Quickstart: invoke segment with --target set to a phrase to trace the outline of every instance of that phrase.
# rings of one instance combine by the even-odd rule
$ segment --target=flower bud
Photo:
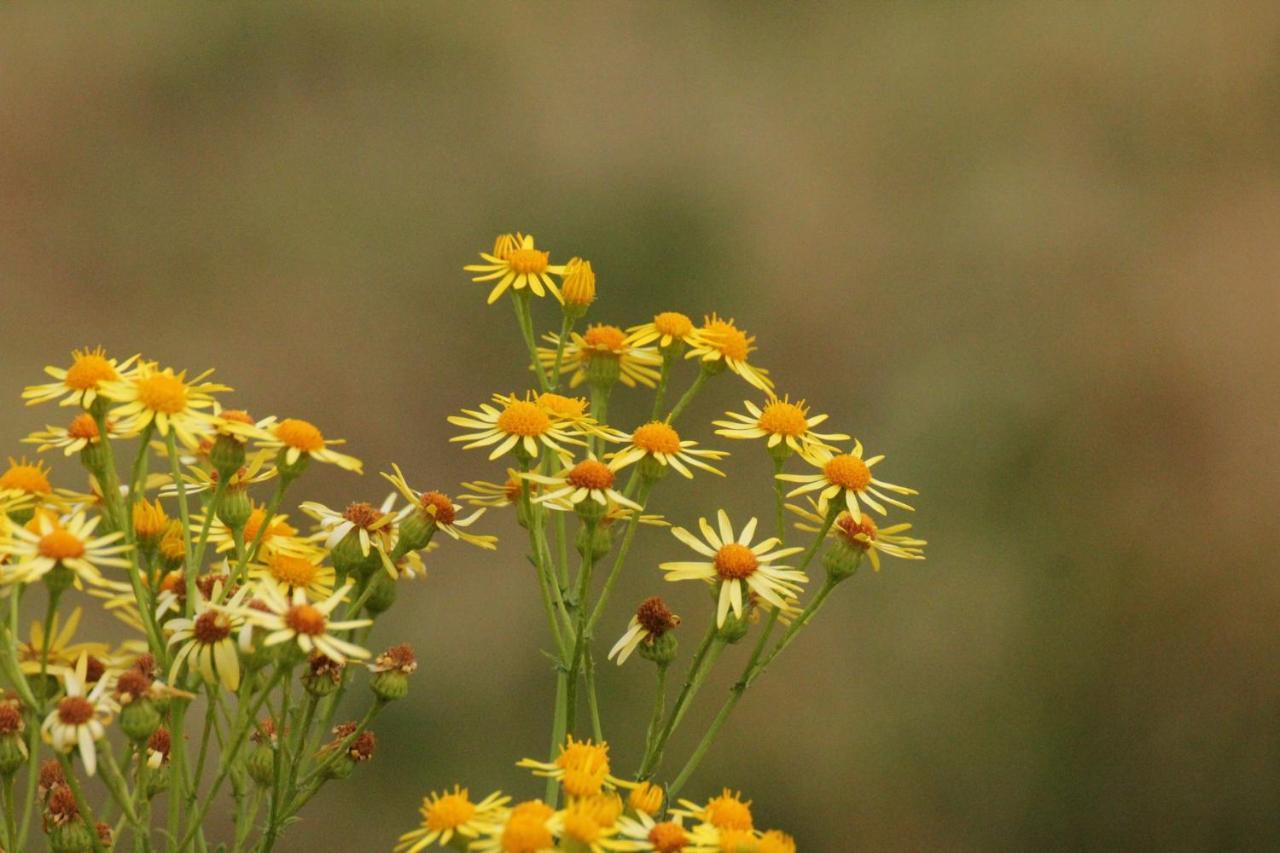
[[[393,605],[396,599],[398,590],[396,582],[385,569],[380,569],[367,581],[369,593],[364,606],[368,612],[375,615],[383,613]]]
[[[135,538],[140,549],[147,553],[152,553],[169,527],[169,519],[159,499],[152,503],[142,499],[135,503],[132,510],[132,522]]]
[[[596,297],[596,280],[590,262],[579,258],[573,258],[565,265],[561,289],[563,301],[563,310],[566,316],[575,319],[582,317]]]
[[[395,701],[404,698],[408,690],[408,676],[417,669],[417,661],[412,648],[407,644],[401,644],[389,648],[378,656],[370,667],[374,674],[370,684],[372,691],[381,702]]]
[[[217,518],[232,531],[242,530],[252,514],[253,508],[246,489],[238,487],[230,487],[225,491],[217,511]]]
[[[310,464],[310,454],[306,452],[301,452],[293,462],[289,461],[288,456],[292,448],[286,446],[281,448],[276,460],[276,466],[283,481],[290,482],[303,474]]]
[[[588,548],[590,548],[593,561],[600,560],[609,553],[612,547],[612,533],[608,527],[597,526],[593,529],[586,525],[579,527],[576,543],[576,547],[579,554],[585,556]]]
[[[275,762],[274,751],[268,744],[257,744],[251,752],[246,763],[247,773],[251,780],[263,787],[271,787],[274,783]]]
[[[13,699],[0,702],[0,777],[8,779],[22,766],[26,763],[28,756],[28,749],[23,738],[25,724],[19,703]]]
[[[215,440],[209,453],[209,458],[214,469],[221,478],[228,479],[235,475],[244,464],[245,460],[245,446],[241,440],[228,434],[219,434]]]
[[[648,453],[637,462],[637,470],[642,480],[652,483],[662,479],[668,474],[668,466],[663,464]]]
[[[832,582],[838,582],[852,576],[858,569],[864,553],[863,549],[853,546],[841,539],[837,539],[836,544],[827,550],[823,557],[823,564],[829,578]]]
[[[669,632],[655,636],[648,642],[641,642],[636,651],[640,656],[661,666],[667,666],[675,659],[678,649],[678,640],[673,632]]]
[[[735,644],[745,637],[749,629],[749,620],[746,612],[739,618],[731,609],[726,615],[725,622],[717,629],[717,639],[727,644]]]
[[[309,658],[307,671],[300,677],[304,687],[311,696],[321,698],[331,695],[341,684],[344,669],[344,665],[316,651]]]
[[[153,701],[145,695],[133,700],[121,708],[119,720],[122,731],[134,742],[143,742],[149,740],[152,734],[158,729],[161,722],[161,716]]]
[[[398,559],[408,552],[420,550],[428,545],[438,525],[434,516],[420,510],[411,513],[401,521],[398,530],[399,536],[393,554],[393,559]]]
[[[352,576],[363,579],[380,569],[382,565],[380,556],[374,548],[370,547],[367,556],[363,551],[359,536],[360,530],[353,527],[334,547],[331,552],[332,561],[336,571],[340,577]]]
[[[71,587],[75,580],[75,573],[60,562],[44,576],[44,582],[50,595],[59,595]]]

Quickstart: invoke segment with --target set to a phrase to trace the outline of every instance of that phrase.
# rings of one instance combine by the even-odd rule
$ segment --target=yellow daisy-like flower
[[[193,618],[170,619],[163,628],[170,633],[168,644],[180,646],[172,662],[169,675],[170,682],[176,684],[184,663],[208,684],[220,684],[233,693],[238,690],[241,675],[238,651],[249,652],[250,624],[240,611],[250,587],[242,587],[222,606],[215,606],[211,601],[202,599],[197,603]],[[220,598],[221,586],[219,582],[213,589],[213,599]]]
[[[39,580],[60,565],[83,581],[100,585],[106,582],[98,567],[103,566],[126,568],[131,562],[120,556],[134,547],[122,542],[125,533],[119,531],[96,537],[93,533],[102,521],[101,515],[90,519],[82,510],[58,521],[47,514],[37,515],[30,527],[13,527],[8,540],[0,543],[0,556],[7,555],[12,560],[5,580],[14,582],[29,583]]]
[[[903,559],[924,560],[923,548],[928,541],[903,535],[913,527],[906,522],[879,528],[868,514],[863,514],[860,520],[855,521],[850,513],[842,511],[827,533],[828,537],[837,538],[852,547],[867,552],[875,571],[880,571],[879,553]],[[803,520],[795,524],[796,529],[816,533],[824,527],[827,514],[827,507],[807,497],[808,507],[787,503],[787,508]]]
[[[496,239],[493,253],[480,253],[485,263],[464,266],[465,271],[479,273],[471,279],[476,282],[497,281],[489,294],[487,303],[492,304],[509,288],[518,291],[527,288],[541,298],[549,290],[558,300],[562,300],[561,292],[549,274],[563,275],[566,267],[549,264],[549,253],[535,249],[534,236],[518,234],[503,234]]]
[[[324,552],[319,545],[316,537],[299,537],[298,530],[289,523],[287,514],[275,514],[262,537],[258,556],[274,553],[278,553],[301,557],[322,557]],[[208,540],[215,548],[216,553],[225,553],[236,548],[233,532],[219,519],[215,517],[211,525]],[[243,541],[246,547],[256,539],[265,517],[266,510],[263,505],[254,503],[243,530]],[[192,526],[198,530],[203,523],[204,515],[192,515]]]
[[[468,849],[477,853],[544,853],[553,849],[555,844],[553,833],[556,812],[540,800],[530,800],[518,804],[506,812],[503,820],[482,827],[483,837],[469,845]]]
[[[603,324],[589,326],[584,334],[571,333],[570,340],[565,343],[560,374],[572,373],[568,386],[575,389],[587,381],[593,370],[593,362],[606,361],[606,373],[612,374],[616,368],[616,379],[632,389],[638,385],[655,388],[660,375],[661,357],[653,347],[637,346],[619,327]],[[554,368],[561,337],[555,333],[548,333],[543,336],[552,347],[539,347],[537,351],[540,366],[548,371]]]
[[[101,442],[101,438],[96,420],[89,413],[79,413],[65,428],[49,425],[43,430],[37,431],[23,439],[23,443],[38,444],[37,452],[41,453],[54,448],[62,449],[65,456],[70,456],[81,451],[90,446],[98,446]],[[116,429],[113,421],[108,420],[107,425],[109,437],[116,438],[125,437]]]
[[[620,667],[642,643],[650,643],[677,627],[681,621],[680,617],[672,613],[660,597],[654,596],[643,601],[630,621],[627,629],[608,654],[608,659],[617,658],[617,663]],[[658,802],[661,803],[661,791],[658,788]]]
[[[636,817],[625,816],[619,817],[618,826],[621,836],[631,844],[625,849],[647,853],[715,853],[720,849],[718,830],[706,823],[690,828],[684,826],[684,815],[674,814],[669,821],[657,821],[651,812],[636,809]]]
[[[96,743],[106,736],[105,727],[111,722],[118,707],[109,692],[109,679],[101,678],[91,691],[86,691],[85,680],[88,658],[82,656],[74,672],[63,672],[64,696],[45,719],[41,727],[42,739],[57,752],[69,753],[78,748],[85,772],[89,777],[96,774]]]
[[[271,586],[287,597],[295,590],[303,590],[310,599],[321,600],[332,594],[336,581],[336,572],[332,566],[321,565],[324,554],[292,555],[278,551],[270,551],[264,555],[261,562],[250,564],[249,576],[259,584]]]
[[[633,787],[633,783],[611,776],[607,743],[594,744],[590,739],[578,741],[570,734],[554,762],[544,762],[528,758],[516,762],[518,767],[532,769],[535,775],[557,780],[569,797],[587,797],[596,795],[607,789]]]
[[[515,450],[528,458],[536,458],[543,446],[562,456],[568,453],[563,444],[585,445],[568,425],[552,417],[529,395],[522,399],[512,394],[507,396],[495,395],[494,400],[501,408],[485,403],[477,410],[462,410],[464,414],[447,417],[449,423],[476,431],[450,438],[455,442],[465,442],[464,449],[494,446],[488,459],[496,459],[509,451]]]
[[[779,830],[768,830],[760,835],[757,841],[757,853],[796,853],[797,847],[793,838],[788,834]]]
[[[712,422],[718,427],[716,434],[728,438],[749,440],[767,438],[767,447],[772,450],[783,444],[792,451],[803,452],[810,447],[827,447],[827,441],[847,441],[850,437],[844,434],[823,434],[812,431],[814,427],[827,420],[828,414],[809,415],[805,401],[791,402],[788,397],[772,397],[761,407],[750,401],[744,401],[746,413],[726,412],[727,419]]]
[[[772,390],[773,382],[768,377],[768,371],[748,363],[748,354],[756,349],[754,336],[749,336],[735,325],[734,319],[724,320],[713,314],[704,319],[704,324],[692,333],[689,340],[690,348],[685,358],[697,359],[706,364],[722,363],[754,387],[767,392]]]
[[[142,362],[130,377],[101,383],[100,394],[120,404],[113,412],[124,432],[129,434],[138,433],[152,423],[160,436],[168,436],[171,429],[187,448],[200,446],[201,434],[208,432],[210,414],[203,410],[212,409],[215,404],[214,393],[232,390],[228,386],[204,381],[213,371],[209,370],[188,381],[185,371],[177,373],[171,368],[159,369],[154,362]]]
[[[303,589],[296,587],[288,598],[272,585],[265,585],[258,588],[254,603],[262,606],[246,606],[238,612],[254,624],[269,632],[263,642],[268,647],[293,641],[307,654],[317,651],[337,662],[344,663],[350,658],[365,659],[371,656],[370,651],[332,635],[336,631],[343,632],[373,624],[371,619],[332,621],[328,618],[332,612],[344,599],[353,587],[349,582],[323,601],[309,602]]]
[[[72,355],[72,364],[66,368],[47,366],[44,371],[57,381],[47,384],[28,386],[21,394],[29,406],[61,398],[60,405],[90,408],[97,398],[103,384],[116,381],[126,376],[130,368],[140,356],[134,355],[120,362],[107,357],[102,347],[91,350],[73,350]]]
[[[270,481],[278,475],[278,469],[266,465],[272,454],[264,450],[254,454],[230,478],[227,485],[228,490],[245,489],[252,485]],[[188,465],[183,477],[183,490],[188,496],[213,491],[216,487],[220,476],[218,472],[201,464]],[[176,496],[179,491],[169,475],[158,475],[155,481],[161,483],[159,494],[165,497]]]
[[[463,508],[451,500],[447,495],[434,490],[422,491],[411,488],[398,465],[393,463],[393,475],[383,472],[382,476],[409,502],[410,507],[432,521],[437,529],[441,529],[452,538],[489,550],[496,549],[497,536],[472,534],[462,529],[474,523],[484,512],[483,507],[465,518],[458,517]]]
[[[575,257],[563,266],[561,286],[562,300],[569,310],[578,309],[577,313],[585,313],[585,309],[596,299],[596,278],[590,261]]]
[[[720,510],[717,515],[718,531],[704,517],[699,520],[703,540],[681,527],[671,528],[675,537],[710,561],[666,562],[659,565],[669,581],[699,580],[718,585],[717,626],[722,626],[730,609],[741,619],[751,592],[775,606],[783,606],[787,598],[795,598],[808,577],[803,572],[772,564],[778,559],[801,552],[801,547],[777,548],[781,541],[774,536],[754,545],[750,544],[757,526],[757,518],[751,518],[736,537],[726,511]]]
[[[394,849],[395,853],[416,853],[437,842],[442,847],[449,846],[456,835],[466,840],[476,839],[485,827],[501,822],[507,804],[512,799],[497,792],[492,793],[477,803],[471,802],[468,789],[455,786],[453,790],[434,793],[424,798],[420,810],[422,822],[419,827],[401,835]]]
[[[569,512],[585,501],[593,501],[603,507],[608,507],[610,503],[642,512],[643,507],[627,497],[615,488],[616,472],[621,466],[615,460],[608,464],[600,461],[593,455],[550,476],[533,473],[524,473],[523,478],[544,487],[533,502],[544,503],[550,508]]]
[[[263,448],[278,451],[287,465],[295,467],[304,456],[324,463],[333,464],[347,471],[362,473],[362,464],[359,459],[333,450],[333,446],[345,445],[345,439],[327,439],[316,426],[305,420],[291,418],[277,421],[273,416],[258,422],[257,426],[265,431],[269,437],[258,440],[259,446]]]
[[[681,808],[672,809],[672,813],[693,819],[722,831],[731,831],[752,832],[754,823],[750,807],[751,801],[743,801],[741,793],[724,788],[719,796],[713,798],[701,805],[689,800],[679,800]]]
[[[562,848],[593,853],[603,853],[607,851],[628,851],[633,849],[632,843],[614,838],[619,830],[618,824],[623,808],[622,800],[614,792],[572,799],[557,815],[554,822],[556,834],[560,836]]]
[[[367,558],[375,550],[383,564],[394,576],[394,566],[390,556],[394,535],[394,528],[399,516],[391,511],[395,498],[394,492],[377,508],[366,502],[352,502],[341,513],[316,502],[305,502],[300,505],[301,510],[317,520],[319,528],[323,533],[325,548],[331,550],[352,531],[356,532],[362,555]]]
[[[57,674],[71,670],[81,657],[106,657],[111,650],[107,644],[98,642],[72,643],[82,615],[82,608],[74,607],[64,624],[60,613],[55,613],[49,632],[46,636],[43,624],[37,620],[32,622],[29,634],[29,641],[25,643],[19,642],[17,650],[20,670],[25,675],[35,675],[41,673],[42,661],[47,659],[47,672]]]
[[[612,433],[592,416],[588,409],[588,402],[585,398],[564,396],[553,392],[542,392],[536,397],[536,402],[557,425],[570,427],[583,435],[595,435],[610,439]]]
[[[17,493],[41,500],[47,499],[52,495],[53,489],[48,478],[49,469],[42,461],[28,462],[25,457],[19,460],[9,456],[9,467],[0,476],[0,491]]]
[[[881,501],[909,511],[914,511],[913,507],[887,495],[885,491],[907,496],[918,494],[916,490],[874,479],[871,468],[884,459],[882,455],[863,460],[863,447],[860,441],[856,441],[851,453],[835,453],[823,447],[812,447],[801,457],[820,471],[809,474],[778,474],[776,479],[803,484],[787,493],[788,498],[819,490],[819,502],[825,504],[843,494],[844,501],[855,522],[860,522],[862,517],[860,502],[882,515],[888,514]]]
[[[682,440],[676,430],[668,423],[661,421],[652,421],[637,428],[631,435],[628,444],[622,449],[606,456],[614,465],[616,470],[644,459],[652,459],[664,467],[670,466],[687,478],[694,476],[687,466],[693,466],[724,477],[723,472],[702,460],[717,460],[727,456],[728,452],[697,448],[697,442],[692,440]]]
[[[633,346],[644,346],[657,341],[661,349],[666,349],[677,343],[690,343],[695,329],[693,322],[686,314],[672,311],[656,314],[651,322],[634,326],[627,330]]]

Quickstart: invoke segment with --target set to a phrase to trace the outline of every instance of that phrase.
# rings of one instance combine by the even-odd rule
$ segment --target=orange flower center
[[[688,838],[682,827],[672,822],[656,823],[648,834],[648,840],[653,846],[656,853],[679,853],[688,843]]]
[[[804,410],[800,405],[783,401],[772,401],[765,406],[758,421],[758,427],[768,433],[789,436],[802,436],[808,431],[808,425]]]
[[[866,488],[871,483],[871,473],[863,460],[851,454],[840,454],[829,460],[824,466],[824,475],[831,484],[837,485],[844,489],[857,492]]]
[[[383,518],[383,513],[367,502],[355,502],[348,505],[343,514],[343,518],[360,528],[369,529]]]
[[[287,626],[299,634],[317,636],[325,633],[327,623],[324,615],[316,608],[309,604],[300,604],[291,607],[284,615],[284,621]]]
[[[625,349],[626,334],[619,328],[615,326],[601,324],[589,327],[583,336],[586,346],[592,350],[603,351],[612,354],[621,354]]]
[[[680,451],[680,438],[678,433],[668,424],[659,421],[655,421],[638,427],[633,434],[632,441],[634,446],[652,453],[662,453],[673,455]]]
[[[456,517],[456,511],[452,500],[443,493],[436,491],[430,491],[420,494],[420,507],[429,514],[433,515],[437,523],[447,525],[452,524]]]
[[[861,513],[861,522],[855,522],[851,514],[845,512],[840,515],[836,523],[838,532],[852,544],[865,548],[876,538],[877,528],[874,522],[868,513]]]
[[[693,324],[690,318],[681,312],[661,312],[654,317],[654,328],[662,335],[681,339],[688,335],[693,329]]]
[[[85,698],[78,696],[69,696],[62,699],[59,703],[57,713],[60,722],[66,725],[75,726],[83,725],[93,718],[95,711],[94,705]]]
[[[596,490],[610,489],[613,485],[615,478],[614,472],[605,464],[596,460],[589,459],[578,463],[566,474],[566,482],[575,487]]]
[[[439,831],[456,828],[468,822],[475,815],[476,807],[469,800],[468,793],[464,790],[458,792],[441,796],[429,805],[426,812],[426,826],[428,830]]]
[[[607,746],[593,744],[589,741],[579,742],[570,740],[556,759],[556,765],[564,771],[562,785],[569,795],[577,797],[593,796],[600,793],[609,770]]]
[[[709,801],[706,808],[706,821],[721,830],[729,830],[750,831],[753,826],[753,820],[748,803],[741,801],[738,796],[725,791],[722,795]]]
[[[174,414],[184,411],[187,404],[187,388],[183,381],[168,371],[151,375],[139,380],[137,386],[138,399],[147,408],[157,413]]]
[[[231,623],[226,614],[217,611],[207,610],[196,618],[193,628],[193,635],[199,643],[209,645],[219,642],[229,637],[231,630]]]
[[[515,401],[508,404],[497,420],[498,429],[510,435],[529,436],[539,436],[547,432],[551,425],[548,415],[534,403],[526,401]]]
[[[96,440],[99,436],[99,431],[95,419],[87,413],[82,413],[74,418],[68,428],[68,436],[74,439]]]
[[[68,387],[80,391],[95,389],[100,382],[113,380],[117,378],[116,371],[109,361],[99,352],[76,354],[72,364],[68,369],[64,382]]]
[[[13,489],[28,493],[37,493],[46,494],[52,491],[51,486],[43,469],[37,465],[20,464],[11,462],[11,467],[0,476],[0,489]]]
[[[325,441],[319,429],[309,422],[299,419],[286,419],[277,424],[273,431],[275,436],[287,446],[306,452],[311,453],[324,449]]]
[[[733,325],[732,321],[727,321],[716,319],[711,319],[704,322],[703,331],[707,343],[727,357],[739,361],[745,361],[750,348],[750,343],[745,333]]]
[[[537,404],[547,412],[557,417],[573,419],[583,416],[586,411],[587,401],[583,398],[573,398],[549,392],[545,392],[538,397]]]
[[[225,410],[220,413],[220,417],[226,421],[243,424],[253,424],[254,422],[250,415],[245,410]]]
[[[85,552],[85,546],[81,539],[66,530],[54,529],[43,536],[38,545],[38,550],[41,556],[56,560],[81,558]]]
[[[714,558],[714,564],[717,572],[723,580],[733,580],[746,578],[753,574],[759,567],[758,560],[752,551],[746,546],[735,543],[728,543],[718,550]]]
[[[293,587],[306,587],[315,581],[319,573],[319,566],[304,558],[277,553],[269,557],[268,569],[273,578],[283,584]]]
[[[546,272],[549,262],[549,253],[530,248],[520,248],[512,251],[506,259],[512,270],[518,274],[540,274]]]

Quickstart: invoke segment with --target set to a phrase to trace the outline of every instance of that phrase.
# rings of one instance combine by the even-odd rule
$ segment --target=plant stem
[[[563,318],[557,346],[552,374],[550,378],[550,390],[556,390],[559,386],[564,352],[567,340],[570,338],[575,319],[565,312]]]
[[[587,631],[588,598],[594,561],[594,549],[592,544],[596,523],[593,519],[584,522],[587,533],[587,546],[584,550],[581,568],[579,572],[576,593],[577,620],[573,650],[569,665],[567,693],[567,732],[572,733],[575,729],[577,684]]]
[[[673,423],[692,401],[712,374],[704,367],[699,372],[696,378],[668,415],[666,419],[667,423]]]
[[[517,320],[529,352],[531,368],[536,375],[540,389],[544,392],[550,390],[550,386],[539,361],[536,341],[534,333],[530,305],[530,297],[526,289],[521,289],[513,292],[512,303],[516,312]]]
[[[725,644],[717,638],[717,626],[712,622],[691,664],[681,691],[678,695],[669,717],[650,750],[646,754],[637,773],[637,780],[643,780],[649,777],[660,761],[667,742],[687,711],[688,705],[697,692]]]

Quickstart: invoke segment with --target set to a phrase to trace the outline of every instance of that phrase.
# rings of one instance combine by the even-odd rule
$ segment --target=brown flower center
[[[73,726],[83,725],[93,718],[95,711],[94,705],[85,698],[78,696],[69,696],[62,699],[59,703],[57,711],[59,721],[64,724]]]
[[[456,511],[452,500],[443,493],[436,491],[429,491],[421,494],[419,499],[421,508],[430,515],[433,515],[438,524],[449,525],[453,523],[456,517]]]
[[[310,604],[299,604],[291,607],[284,615],[284,622],[291,629],[300,634],[315,636],[321,635],[325,633],[327,623],[324,614]]]
[[[655,596],[647,599],[639,606],[636,612],[636,619],[644,629],[652,635],[659,636],[676,627],[680,624],[680,618],[671,612],[665,603],[660,597]]]
[[[228,616],[222,612],[211,610],[207,610],[196,618],[193,629],[193,633],[197,641],[206,645],[215,644],[229,637],[231,630],[231,622]]]
[[[611,488],[615,480],[615,474],[607,465],[597,460],[587,459],[576,464],[566,475],[566,482],[577,488],[584,488],[594,490],[602,490]]]

